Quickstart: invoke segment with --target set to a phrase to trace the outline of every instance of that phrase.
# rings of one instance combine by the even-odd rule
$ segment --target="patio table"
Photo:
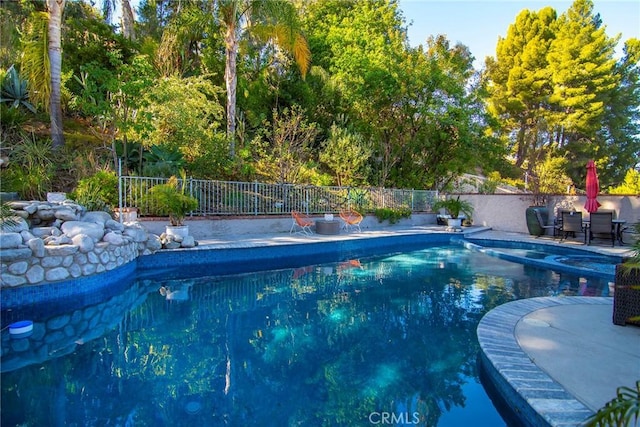
[[[621,245],[625,244],[624,243],[623,238],[622,228],[623,229],[622,225],[626,224],[626,220],[618,219],[614,219],[613,218],[612,223],[615,227],[615,232],[616,238]]]
[[[340,221],[336,220],[316,220],[316,233],[324,235],[335,235],[339,234],[340,230]]]

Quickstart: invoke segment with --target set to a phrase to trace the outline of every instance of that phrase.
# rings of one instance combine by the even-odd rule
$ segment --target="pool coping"
[[[494,308],[482,318],[477,328],[477,336],[480,347],[480,359],[486,374],[515,415],[527,426],[580,426],[594,412],[590,409],[535,363],[519,344],[516,329],[517,325],[528,315],[538,310],[557,306],[577,304],[591,304],[612,305],[611,297],[568,297],[541,297],[512,301]]]

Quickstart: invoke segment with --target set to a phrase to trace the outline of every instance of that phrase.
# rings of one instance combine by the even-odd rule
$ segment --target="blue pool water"
[[[609,295],[609,282],[603,278],[571,275],[513,262],[459,246],[435,246],[413,251],[244,274],[163,280],[146,275],[108,301],[51,314],[41,307],[34,321],[34,336],[18,340],[2,334],[2,425],[153,426],[368,426],[396,420],[396,424],[433,426],[506,425],[480,383],[476,363],[479,349],[475,328],[483,315],[496,306],[515,299],[554,295]]]

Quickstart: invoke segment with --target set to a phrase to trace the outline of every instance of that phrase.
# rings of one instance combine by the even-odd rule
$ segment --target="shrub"
[[[53,178],[55,174],[55,165],[52,160],[51,141],[38,139],[22,134],[21,139],[12,148],[9,155],[10,159],[8,168],[2,172],[1,186],[3,191],[17,191],[24,200],[43,200],[47,192],[51,190]]]
[[[198,199],[186,194],[184,186],[180,186],[176,177],[172,176],[166,184],[160,184],[151,188],[145,198],[151,209],[153,214],[163,216],[169,216],[169,221],[172,226],[184,225],[184,217],[198,206]]]
[[[472,217],[473,211],[473,205],[469,202],[465,200],[460,200],[459,196],[456,198],[449,198],[442,200],[437,201],[433,206],[433,209],[437,210],[443,208],[447,211],[452,218],[458,218],[461,212],[463,214],[468,218]]]
[[[380,208],[375,210],[374,213],[380,223],[386,220],[391,224],[397,223],[400,219],[405,218],[409,218],[411,215],[411,209],[404,207],[398,208]]]
[[[88,210],[92,211],[97,210],[111,212],[114,207],[118,205],[118,178],[114,172],[110,171],[99,171],[94,175],[80,180],[76,188],[71,194],[71,198],[83,206]]]

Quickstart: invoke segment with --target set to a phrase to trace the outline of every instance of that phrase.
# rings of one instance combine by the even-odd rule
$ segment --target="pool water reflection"
[[[496,306],[515,299],[564,294],[608,295],[608,284],[604,279],[572,276],[511,262],[456,246],[439,246],[407,253],[249,274],[166,281],[146,279],[136,283],[121,316],[114,308],[94,310],[114,325],[97,338],[86,340],[69,333],[70,351],[57,353],[45,344],[28,352],[46,353],[44,359],[2,374],[2,425],[84,425],[189,426],[196,425],[323,426],[370,425],[385,416],[409,425],[442,426],[468,425],[468,420],[483,420],[484,425],[505,425],[480,384],[476,364],[479,349],[475,328],[483,315]],[[45,313],[33,322],[50,325]],[[70,324],[86,315],[68,314]],[[16,345],[3,335],[3,348]]]

